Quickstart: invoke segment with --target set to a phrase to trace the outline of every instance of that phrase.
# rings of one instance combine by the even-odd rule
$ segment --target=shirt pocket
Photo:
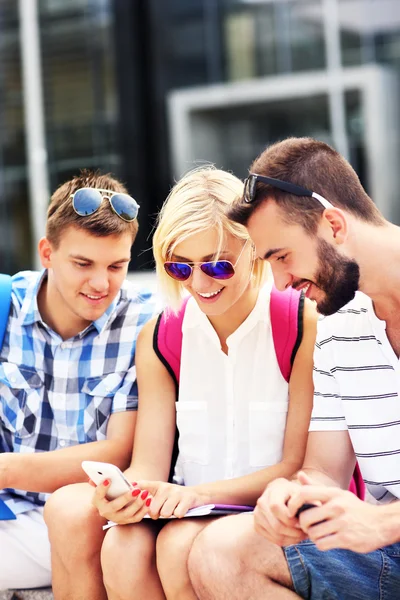
[[[2,409],[1,414],[3,420],[6,428],[13,433],[16,438],[25,439],[30,437],[36,433],[39,425],[39,419],[43,398],[44,385],[43,384],[44,378],[43,374],[30,367],[18,366],[12,363],[2,362],[0,366],[1,404]]]
[[[85,433],[89,441],[105,438],[107,431],[108,420],[112,410],[112,405],[114,396],[120,388],[126,372],[122,373],[111,373],[100,376],[87,378],[84,382],[82,387],[82,391],[87,397],[84,419],[85,425]]]
[[[208,415],[208,405],[206,401],[192,401],[180,402],[176,402],[177,424],[179,435],[179,460],[182,464],[190,462],[203,465],[207,465],[209,460],[209,438]]]
[[[249,403],[249,460],[252,467],[264,468],[276,464],[282,459],[282,455],[288,407],[288,402],[282,403],[256,401]]]

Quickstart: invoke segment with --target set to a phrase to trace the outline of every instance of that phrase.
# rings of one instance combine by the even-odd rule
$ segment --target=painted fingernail
[[[147,497],[149,493],[146,489],[141,495],[141,499],[145,500]]]
[[[132,486],[136,486],[137,484],[137,482],[132,482]]]
[[[146,506],[149,507],[151,503],[151,498],[148,498],[145,503]]]
[[[107,479],[103,481],[103,485],[106,486],[108,486],[110,483],[111,482]]]
[[[134,490],[132,491],[132,495],[133,497],[137,497],[140,494],[141,490],[139,489]]]

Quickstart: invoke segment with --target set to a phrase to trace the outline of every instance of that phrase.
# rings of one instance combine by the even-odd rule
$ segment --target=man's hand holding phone
[[[299,520],[294,513],[289,510],[288,505],[291,499],[298,493],[300,485],[298,482],[280,478],[269,484],[262,496],[258,500],[254,515],[256,531],[275,544],[282,546],[294,544],[302,540],[307,539],[307,535],[302,531],[299,524]]]
[[[390,514],[393,505],[377,506],[364,501],[351,492],[338,487],[322,485],[311,479],[305,472],[300,472],[297,477],[301,485],[297,492],[288,502],[288,508],[291,515],[296,514],[303,504],[316,504],[311,508],[300,513],[299,520],[302,529],[321,551],[337,548],[345,549],[360,553],[366,553],[397,542],[398,538],[394,534],[395,529],[393,524],[398,515]]]

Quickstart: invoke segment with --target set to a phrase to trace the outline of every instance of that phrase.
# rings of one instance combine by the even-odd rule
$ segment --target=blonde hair
[[[168,276],[164,269],[164,262],[170,260],[176,246],[194,234],[211,229],[217,229],[219,240],[216,256],[222,251],[227,233],[241,240],[248,240],[249,236],[245,227],[228,219],[226,212],[237,197],[243,195],[243,183],[232,174],[218,169],[210,165],[190,171],[173,187],[158,216],[158,224],[153,237],[153,250],[160,289],[164,295],[168,306],[173,311],[177,311],[182,301],[184,285]],[[263,260],[256,258],[254,263],[252,281],[254,286],[259,288],[265,282],[268,272],[268,264]]]

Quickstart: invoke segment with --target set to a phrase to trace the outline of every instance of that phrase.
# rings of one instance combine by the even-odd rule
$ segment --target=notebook
[[[194,517],[228,515],[239,514],[245,512],[254,512],[254,506],[244,505],[213,504],[208,504],[197,507],[191,509],[185,514],[184,518],[189,517],[193,518]],[[103,531],[118,524],[114,522],[110,521],[105,525],[103,527]],[[173,516],[168,518],[160,517],[160,519],[173,519],[177,518]],[[151,518],[148,514],[143,518]]]

